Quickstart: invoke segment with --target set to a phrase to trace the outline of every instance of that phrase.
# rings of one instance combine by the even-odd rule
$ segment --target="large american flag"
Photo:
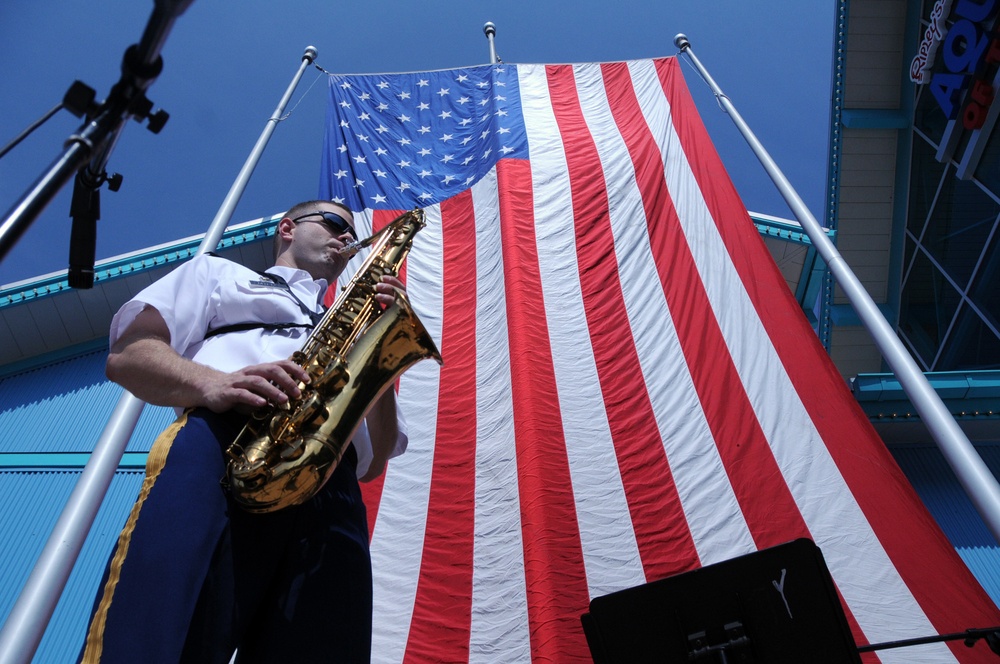
[[[446,363],[420,362],[402,376],[398,392],[411,434],[408,453],[392,461],[382,480],[366,486],[375,581],[375,662],[467,662],[589,661],[579,618],[592,598],[802,537],[814,539],[827,561],[857,643],[874,643],[998,624],[998,612],[930,517],[863,415],[793,299],[726,174],[696,111],[674,58],[613,63],[573,65],[494,65],[412,74],[332,76],[320,196],[345,202],[356,210],[361,235],[379,229],[403,210],[423,206],[429,223],[415,241],[403,275],[414,307],[436,341]],[[985,643],[971,649],[953,642],[881,653],[881,662],[993,661]]]

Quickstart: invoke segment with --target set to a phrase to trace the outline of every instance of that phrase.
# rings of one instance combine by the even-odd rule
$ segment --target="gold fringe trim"
[[[111,562],[109,576],[103,591],[103,596],[89,628],[81,664],[97,664],[101,659],[103,648],[103,639],[108,613],[121,573],[121,569],[127,554],[133,532],[143,505],[165,464],[166,459],[177,434],[187,421],[188,413],[184,412],[179,418],[160,434],[154,443],[147,458],[146,475],[139,494],[119,537],[115,554]]]

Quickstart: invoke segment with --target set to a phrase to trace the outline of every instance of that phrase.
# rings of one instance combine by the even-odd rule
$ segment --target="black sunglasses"
[[[309,217],[320,216],[324,219],[327,225],[331,227],[338,234],[345,232],[349,233],[356,242],[358,239],[355,230],[340,216],[332,212],[326,211],[317,211],[291,219],[294,224]]]

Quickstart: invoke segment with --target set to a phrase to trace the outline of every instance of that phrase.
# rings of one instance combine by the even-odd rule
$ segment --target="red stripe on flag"
[[[696,165],[695,175],[702,187],[715,182],[715,196],[706,199],[732,260],[792,382],[851,491],[900,575],[939,633],[954,632],[967,628],[969,624],[997,624],[1000,614],[949,543],[860,409],[833,363],[825,360],[826,352],[795,302],[774,262],[756,262],[748,247],[762,242],[749,223],[742,225],[722,223],[725,208],[743,204],[727,179],[725,187],[718,187],[717,174],[724,169],[714,152]],[[656,61],[657,70],[676,117],[695,112],[689,92],[678,79],[677,66],[669,61]],[[702,124],[689,122],[676,129],[688,155],[708,136]],[[954,641],[948,645],[965,662],[973,651]],[[950,582],[939,584],[927,583],[927,570]],[[973,649],[984,661],[991,661],[986,647]],[[781,298],[788,300],[777,307],[772,304]]]
[[[560,418],[552,415],[560,410],[541,287],[536,240],[530,165],[527,161],[505,160],[497,164],[504,270],[508,276],[505,282],[521,520],[529,626],[533,662],[590,656],[578,617],[588,609],[589,597],[565,440]]]
[[[563,142],[571,186],[579,271],[584,305],[604,401],[638,547],[647,579],[662,578],[697,566],[698,557],[687,526],[648,395],[636,381],[642,374],[637,353],[628,336],[627,316],[613,252],[614,245],[608,212],[608,200],[600,159],[581,110],[572,69],[567,66],[550,66],[546,68],[552,106]]]
[[[613,114],[631,155],[643,201],[652,250],[674,324],[705,415],[746,521],[759,549],[810,534],[787,487],[782,481],[761,482],[761,478],[780,478],[781,474],[758,422],[729,352],[685,237],[664,179],[664,166],[652,134],[644,123],[626,63],[602,65],[607,91]]]
[[[372,481],[361,484],[362,495],[366,509],[370,542],[373,535],[377,517],[386,474],[388,470],[388,464],[385,471],[378,477]],[[378,232],[399,215],[400,211],[374,210],[372,219],[373,233]],[[405,282],[405,261],[398,276]],[[398,381],[395,387],[398,391]]]
[[[404,662],[467,661],[469,654],[473,561],[476,435],[476,268],[475,225],[471,190],[441,203],[443,246],[443,319],[440,348],[444,361],[440,374],[438,427],[436,433],[423,554]]]

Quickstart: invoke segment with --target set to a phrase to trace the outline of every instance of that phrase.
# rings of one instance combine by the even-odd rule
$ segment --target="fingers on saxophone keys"
[[[292,380],[296,384],[300,382],[307,383],[310,381],[310,374],[299,364],[291,360],[282,360],[277,363]]]
[[[392,278],[388,276],[383,276],[380,281],[376,283],[374,287],[375,293],[375,299],[383,310],[391,305],[394,300],[394,292],[392,283],[388,280]]]
[[[298,384],[309,382],[309,376],[303,368],[290,360],[283,360],[254,366],[244,370],[254,382],[252,390],[272,403],[282,403],[287,401],[289,397],[295,398],[301,394]]]

